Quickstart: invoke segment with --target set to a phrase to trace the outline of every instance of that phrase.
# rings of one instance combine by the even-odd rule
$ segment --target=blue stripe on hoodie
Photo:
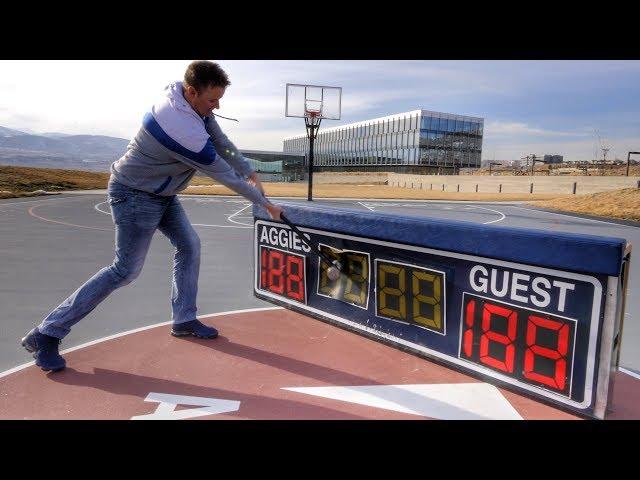
[[[207,140],[203,149],[199,152],[194,152],[184,147],[174,140],[163,130],[150,112],[146,112],[143,121],[143,127],[160,143],[166,148],[200,164],[205,165],[210,165],[215,161],[216,155],[215,149],[210,139]]]
[[[158,194],[166,188],[171,181],[172,180],[172,176],[169,176],[165,181],[159,188],[154,191],[154,194]]]

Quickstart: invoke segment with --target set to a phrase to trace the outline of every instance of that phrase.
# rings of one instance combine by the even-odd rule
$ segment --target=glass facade
[[[303,179],[305,174],[305,159],[304,155],[290,153],[266,151],[240,150],[245,159],[249,162],[254,170],[260,174],[280,174],[285,181],[293,181]]]
[[[314,143],[314,169],[325,170],[391,170],[430,173],[436,171],[443,173],[457,173],[458,168],[480,168],[484,118],[457,115],[420,110],[416,110],[386,117],[320,130]],[[309,146],[307,135],[302,135],[284,139],[283,152],[308,155]]]

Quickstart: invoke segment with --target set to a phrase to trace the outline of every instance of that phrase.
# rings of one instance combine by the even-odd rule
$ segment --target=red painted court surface
[[[33,365],[0,377],[0,418],[8,419],[330,419],[574,419],[578,417],[410,354],[320,321],[283,309],[266,310],[200,317],[203,322],[217,327],[221,333],[217,339],[176,338],[169,334],[170,325],[158,326],[97,343],[66,353],[67,369],[61,372],[46,373]],[[619,372],[613,390],[613,401],[606,419],[640,419],[640,380]]]

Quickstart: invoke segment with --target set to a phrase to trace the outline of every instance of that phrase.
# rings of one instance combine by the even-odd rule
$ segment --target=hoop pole
[[[307,135],[309,139],[309,152],[308,175],[308,201],[313,201],[312,195],[313,181],[314,155],[314,141],[316,137],[317,131],[320,125],[321,119],[322,118],[318,119],[318,123],[314,125],[315,118],[312,117],[310,118],[305,117],[305,123],[307,131]]]

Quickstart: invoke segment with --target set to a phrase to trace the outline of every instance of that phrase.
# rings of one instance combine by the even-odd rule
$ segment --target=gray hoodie
[[[221,184],[231,189],[256,204],[264,206],[267,202],[259,190],[248,183],[246,179],[253,171],[250,165],[234,145],[221,130],[214,117],[200,117],[192,108],[185,99],[182,92],[182,82],[174,82],[165,88],[164,95],[144,117],[141,128],[129,144],[126,153],[111,165],[111,176],[118,182],[133,188],[163,196],[173,195],[186,188],[193,175],[199,170]]]

